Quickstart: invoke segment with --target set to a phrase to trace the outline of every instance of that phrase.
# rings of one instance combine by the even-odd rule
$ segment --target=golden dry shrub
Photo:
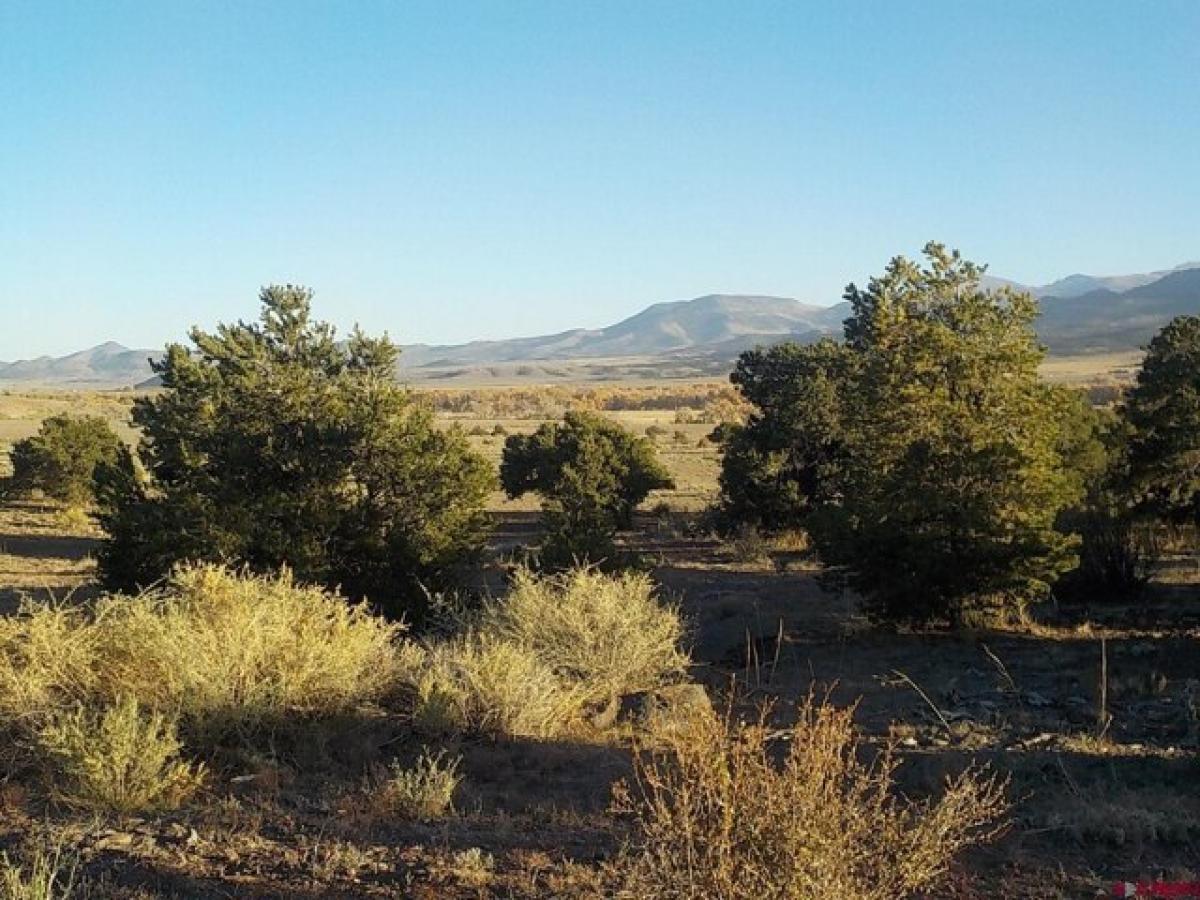
[[[95,666],[97,634],[82,609],[55,602],[37,602],[25,599],[15,615],[0,617],[0,725],[12,736],[27,735],[44,723],[53,712],[77,702],[90,694],[96,678]]]
[[[275,576],[256,576],[213,565],[192,565],[178,568],[162,588],[133,597],[116,596],[100,600],[95,615],[99,677],[96,686],[110,700],[127,692],[149,708],[176,711],[189,736],[213,737],[286,724],[299,718],[333,716],[381,699],[396,686],[396,644],[403,629],[324,589],[298,584],[287,570]]]
[[[162,587],[136,596],[101,597],[92,610],[45,602],[24,604],[15,616],[0,618],[0,726],[8,734],[0,764],[26,764],[35,733],[52,719],[79,706],[99,711],[131,696],[143,709],[176,717],[193,747],[237,734],[339,714],[383,700],[397,685],[399,637],[403,629],[330,592],[297,584],[289,573],[259,577],[208,564],[179,568]]]
[[[56,798],[72,807],[125,814],[178,808],[203,782],[204,769],[181,760],[175,721],[159,713],[144,713],[134,698],[127,696],[101,711],[80,707],[57,716],[38,730],[37,743],[51,769],[50,784]]]
[[[838,709],[811,699],[801,705],[797,724],[786,732],[787,749],[780,760],[765,715],[753,724],[737,724],[728,716],[699,721],[691,731],[668,736],[660,751],[638,755],[633,786],[618,785],[615,808],[632,816],[635,837],[619,863],[626,896],[659,900],[796,900],[851,897],[861,900],[894,900],[938,888],[957,852],[998,835],[1007,809],[1004,783],[982,771],[970,770],[948,780],[940,799],[917,803],[902,799],[893,788],[897,760],[887,748],[870,763],[861,761],[851,710]]]
[[[560,678],[566,681],[585,703],[602,703],[623,694],[654,689],[683,677],[691,661],[680,649],[686,631],[677,608],[658,600],[653,580],[643,573],[606,574],[591,568],[578,568],[556,576],[539,576],[527,570],[517,571],[510,593],[502,600],[489,605],[484,611],[482,630],[529,651]]]
[[[497,736],[552,738],[565,732],[578,717],[584,701],[580,692],[567,683],[527,648],[488,633],[473,632],[422,649],[418,658],[409,657],[406,667],[413,699],[413,718],[417,729],[430,733],[466,731]]]

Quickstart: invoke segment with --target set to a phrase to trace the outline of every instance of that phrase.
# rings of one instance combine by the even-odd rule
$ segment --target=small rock
[[[100,835],[96,841],[95,845],[96,849],[103,850],[123,850],[128,849],[132,846],[134,839],[134,835],[126,831],[109,831]]]
[[[654,691],[626,695],[622,702],[620,718],[632,721],[642,728],[653,733],[683,729],[695,723],[698,719],[712,715],[713,709],[711,702],[703,686],[695,683],[668,686]]]
[[[591,726],[599,730],[606,730],[610,728],[616,723],[622,708],[620,697],[613,696],[605,706],[592,712],[588,715],[587,720]]]

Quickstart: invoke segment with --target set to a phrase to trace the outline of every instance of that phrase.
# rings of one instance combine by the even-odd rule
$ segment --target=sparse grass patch
[[[77,874],[78,862],[75,857],[64,853],[60,846],[48,851],[45,847],[34,847],[23,862],[17,862],[11,859],[7,853],[0,853],[0,900],[68,900],[77,896]]]
[[[451,870],[458,881],[470,885],[481,886],[486,885],[493,875],[495,870],[495,860],[493,856],[478,847],[471,847],[454,853],[451,859]]]
[[[780,766],[765,718],[749,726],[717,717],[698,721],[693,729],[667,737],[664,752],[639,756],[634,787],[617,789],[617,808],[632,815],[636,838],[623,859],[626,888],[640,898],[769,898],[852,897],[864,900],[905,897],[936,888],[946,876],[951,860],[960,850],[998,835],[1007,806],[1003,782],[971,770],[949,781],[940,800],[912,804],[894,793],[893,776],[898,763],[886,748],[873,763],[862,763],[850,711],[809,700],[801,706],[797,723],[788,733],[789,747]]]
[[[374,798],[382,811],[408,818],[426,820],[440,818],[452,810],[454,793],[462,779],[458,769],[461,759],[448,757],[445,751],[431,752],[426,747],[412,767],[404,768],[393,762],[386,778],[373,790]]]
[[[179,807],[202,783],[204,776],[203,766],[194,766],[179,759],[180,746],[174,721],[159,713],[144,714],[133,697],[127,697],[99,712],[80,708],[61,715],[38,731],[37,744],[51,764],[51,789],[58,798],[73,807],[126,814]]]

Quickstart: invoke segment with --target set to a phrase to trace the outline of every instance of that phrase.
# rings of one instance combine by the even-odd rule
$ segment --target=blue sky
[[[1006,277],[1037,283],[1076,271],[1104,274],[1164,268],[1200,256],[1200,2],[729,2],[433,2],[33,2],[0,0],[0,359],[65,352],[107,340],[154,347],[192,325],[253,316],[260,284],[290,280],[314,287],[321,317],[414,341],[448,342],[608,324],[653,302],[716,292],[761,292],[831,304],[849,280],[864,280],[896,253],[913,253],[929,238],[943,239]]]

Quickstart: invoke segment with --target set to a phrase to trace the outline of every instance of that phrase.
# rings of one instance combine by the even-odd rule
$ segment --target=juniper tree
[[[97,467],[115,462],[123,444],[107,420],[98,416],[79,416],[63,413],[44,420],[37,433],[14,444],[10,454],[13,472],[7,487],[9,493],[20,495],[36,490],[49,497],[76,505],[87,505],[93,498],[93,481]]]
[[[810,531],[832,579],[859,591],[874,616],[894,621],[956,620],[973,605],[1017,605],[1046,594],[1055,578],[1074,564],[1075,538],[1054,529],[1058,513],[1081,498],[1084,483],[1068,461],[1085,457],[1068,439],[1063,394],[1039,381],[1037,370],[1044,353],[1032,331],[1038,304],[1028,293],[980,288],[983,269],[934,242],[925,247],[926,265],[898,257],[864,289],[849,285],[845,296],[851,308],[842,343],[748,354],[739,368],[739,387],[756,408],[747,426],[727,443],[722,482],[728,511],[748,508],[768,525],[801,523]],[[760,468],[744,481],[764,497],[747,504],[734,489],[747,455],[737,441],[758,436]]]
[[[482,506],[494,476],[458,429],[436,428],[430,408],[394,381],[398,348],[386,338],[370,338],[357,330],[341,343],[330,325],[311,320],[311,291],[291,286],[263,289],[259,322],[221,325],[212,333],[193,328],[190,348],[174,343],[154,366],[163,389],[135,402],[133,420],[142,432],[136,460],[128,453],[101,474],[102,521],[110,535],[100,554],[101,576],[110,587],[126,589],[153,582],[181,560],[228,561],[264,572],[287,564],[303,580],[340,587],[352,597],[367,597],[393,613],[420,611],[421,584],[442,582],[482,543],[486,521]]]
[[[1168,324],[1150,343],[1135,385],[1128,393],[1122,411],[1130,431],[1128,459],[1130,497],[1146,511],[1178,521],[1200,524],[1200,316],[1179,316]]]
[[[532,491],[543,497],[543,516],[548,539],[542,549],[542,564],[558,568],[576,561],[611,561],[615,550],[613,540],[618,531],[630,525],[634,509],[653,490],[672,487],[672,480],[657,458],[653,443],[596,414],[569,411],[561,423],[545,423],[532,435],[512,435],[506,440],[501,467],[501,483],[511,499]]]

